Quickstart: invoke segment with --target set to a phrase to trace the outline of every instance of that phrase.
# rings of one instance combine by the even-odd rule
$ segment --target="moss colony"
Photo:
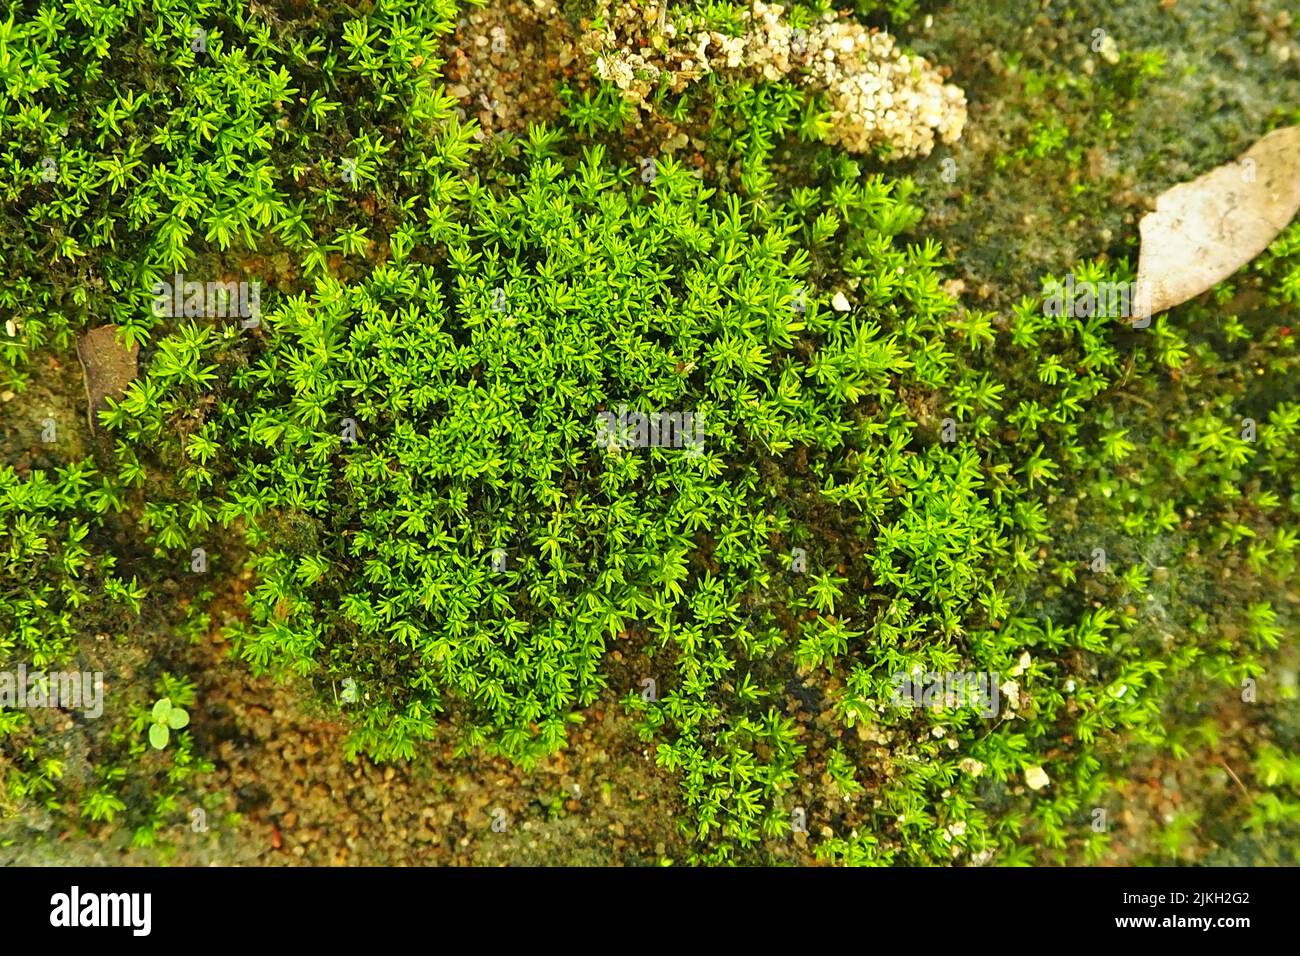
[[[1297,465],[1300,226],[1230,281],[1140,330],[1113,318],[1045,307],[1043,291],[1008,284],[983,303],[953,277],[904,159],[934,167],[976,123],[954,78],[886,31],[920,23],[913,4],[464,7],[447,0],[245,4],[220,0],[12,3],[0,19],[0,313],[0,668],[102,674],[102,716],[74,706],[0,706],[0,855],[29,860],[60,839],[64,856],[223,861],[275,854],[295,824],[231,776],[232,749],[252,746],[220,681],[275,678],[300,709],[336,725],[339,747],[314,758],[416,774],[441,801],[464,767],[489,765],[524,789],[558,767],[595,766],[590,728],[615,713],[657,818],[604,862],[927,864],[1206,860],[1295,863],[1300,843],[1300,756],[1296,756]],[[580,829],[602,802],[619,828],[647,808],[576,784],[498,811],[499,791],[429,826],[427,861],[568,820]],[[1159,60],[1108,49],[1094,84],[1117,137]],[[1132,245],[1057,264],[1038,279],[1127,283],[1137,258]],[[1025,176],[1065,150],[1040,144],[1049,122],[996,157]],[[578,859],[560,840],[545,862]],[[261,753],[270,782],[280,753]]]

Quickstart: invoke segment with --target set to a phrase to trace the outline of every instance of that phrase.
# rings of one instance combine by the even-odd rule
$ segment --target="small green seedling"
[[[168,697],[157,699],[152,709],[152,721],[148,733],[150,742],[153,747],[160,750],[166,748],[170,735],[170,730],[179,730],[189,723],[189,714],[182,708],[173,705]]]

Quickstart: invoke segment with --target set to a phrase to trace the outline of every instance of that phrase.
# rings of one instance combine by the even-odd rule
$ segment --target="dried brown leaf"
[[[106,398],[120,398],[137,373],[138,343],[128,349],[124,348],[117,339],[117,326],[105,325],[88,331],[77,340],[77,352],[83,368],[88,406],[88,417],[92,430],[96,427],[98,411],[104,407]]]
[[[1149,324],[1149,317],[1189,300],[1227,278],[1262,252],[1293,218],[1300,207],[1300,125],[1275,130],[1258,141],[1237,160],[1217,168],[1192,181],[1171,188],[1158,198],[1156,210],[1142,218],[1135,314],[1140,325]]]

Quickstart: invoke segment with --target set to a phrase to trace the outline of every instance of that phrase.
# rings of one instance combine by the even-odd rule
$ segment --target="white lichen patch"
[[[705,28],[690,17],[668,22],[665,7],[653,0],[640,6],[599,0],[596,23],[603,25],[586,31],[580,45],[592,59],[597,76],[617,86],[627,100],[647,110],[651,94],[662,86],[677,94],[709,73],[772,81],[787,78],[823,92],[831,117],[826,139],[856,153],[885,148],[891,158],[929,155],[937,142],[951,143],[960,138],[966,119],[966,100],[962,89],[944,82],[941,73],[926,60],[899,52],[892,37],[829,11],[809,28],[794,28],[784,19],[784,6],[755,2],[743,19],[743,35],[730,36]]]

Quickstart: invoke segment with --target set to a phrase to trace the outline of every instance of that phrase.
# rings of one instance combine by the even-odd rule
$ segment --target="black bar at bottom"
[[[712,939],[731,948],[748,937],[770,948],[776,935],[795,933],[810,941],[844,933],[869,950],[888,940],[984,941],[991,945],[1041,946],[1097,938],[1187,939],[1191,935],[1227,944],[1261,930],[1276,934],[1292,923],[1284,909],[1292,894],[1293,872],[1273,869],[730,869],[554,869],[131,869],[52,868],[0,870],[0,899],[6,940],[16,952],[25,940],[110,938],[129,947],[154,944],[256,945],[279,942],[294,945],[393,947],[404,937],[426,938],[433,946],[451,945],[463,932],[493,949],[514,938],[534,946],[603,947],[612,944],[700,947]]]

